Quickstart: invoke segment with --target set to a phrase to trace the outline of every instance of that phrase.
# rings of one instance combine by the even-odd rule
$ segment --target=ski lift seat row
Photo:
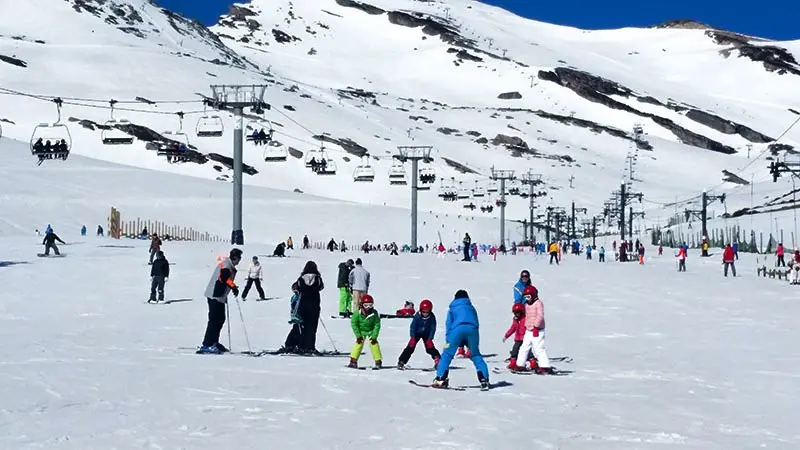
[[[353,177],[355,182],[373,182],[375,178],[375,169],[368,165],[359,165],[354,169]]]
[[[263,157],[265,162],[285,162],[288,158],[288,150],[285,145],[278,141],[271,140],[267,145],[264,151]]]
[[[67,125],[60,123],[55,123],[51,124],[45,123],[40,123],[34,129],[31,137],[30,146],[32,155],[37,156],[41,159],[66,159],[70,152],[72,147],[72,139]]]
[[[198,121],[196,128],[196,135],[199,137],[221,137],[224,133],[224,123],[222,118],[218,115],[203,115]]]
[[[117,128],[119,126],[127,126],[131,125],[131,121],[124,119],[117,120],[110,120],[104,123],[104,128],[101,133],[101,137],[103,145],[129,145],[133,143],[134,137]]]

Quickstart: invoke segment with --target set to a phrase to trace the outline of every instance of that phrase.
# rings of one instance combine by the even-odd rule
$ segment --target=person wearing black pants
[[[248,277],[242,296],[242,300],[245,300],[253,284],[254,283],[259,294],[259,299],[263,300],[265,299],[265,295],[261,285],[262,273],[262,267],[257,256],[253,256],[252,263],[248,269]]]
[[[462,242],[463,248],[464,257],[461,261],[470,262],[471,260],[470,252],[471,250],[471,238],[468,233],[465,233],[465,236]]]
[[[151,267],[151,288],[148,303],[155,302],[164,302],[164,290],[165,282],[169,276],[169,263],[166,259],[163,252],[159,250],[156,254],[156,258]],[[156,301],[156,290],[158,293],[158,298]]]
[[[324,290],[324,284],[315,262],[308,260],[300,276],[292,285],[292,290],[298,294],[299,298],[296,314],[297,319],[285,341],[283,351],[289,353],[313,354],[317,352],[315,343],[321,308],[320,291]]]
[[[233,248],[228,257],[221,260],[215,268],[205,293],[209,309],[207,326],[202,346],[197,353],[204,353],[217,354],[230,351],[219,343],[219,337],[226,318],[226,305],[229,292],[233,292],[235,296],[239,295],[238,287],[234,281],[237,272],[236,267],[242,259],[242,253],[241,249]]]

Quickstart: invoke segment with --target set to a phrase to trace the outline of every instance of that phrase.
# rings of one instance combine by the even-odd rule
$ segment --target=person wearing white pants
[[[552,370],[545,346],[545,330],[544,310],[542,301],[538,297],[538,290],[534,286],[530,285],[524,288],[523,295],[525,302],[525,326],[526,330],[523,339],[518,355],[527,355],[531,349],[536,361],[531,360],[530,365],[530,370],[536,370],[539,374],[552,373]],[[523,367],[518,369],[527,369]]]

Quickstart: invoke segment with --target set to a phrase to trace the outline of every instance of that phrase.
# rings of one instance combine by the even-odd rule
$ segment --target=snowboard
[[[64,253],[62,253],[58,255],[52,254],[47,255],[43,253],[37,253],[37,256],[40,257],[51,257],[53,258],[64,257],[67,255]]]

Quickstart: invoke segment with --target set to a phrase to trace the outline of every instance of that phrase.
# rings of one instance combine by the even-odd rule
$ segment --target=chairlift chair
[[[407,180],[405,168],[401,162],[394,162],[391,167],[388,175],[389,179],[390,185],[407,185]]]
[[[59,98],[53,99],[57,106],[58,114],[57,122],[51,123],[40,123],[33,130],[30,142],[30,147],[32,155],[38,157],[40,165],[46,160],[51,160],[55,159],[66,160],[72,148],[72,139],[69,129],[66,124],[61,123],[61,110],[62,100]],[[49,148],[47,145],[48,141],[50,144]]]
[[[473,196],[477,198],[481,198],[485,196],[486,194],[486,188],[480,185],[481,184],[477,181],[476,180],[476,185],[474,189],[473,190]]]
[[[434,183],[436,179],[436,174],[434,169],[430,167],[424,167],[420,169],[419,178],[422,185],[429,185]]]
[[[360,164],[354,169],[353,178],[354,182],[373,182],[375,177],[375,172],[374,168],[370,165],[368,160],[369,156],[366,154],[367,162]]]
[[[196,127],[196,135],[199,137],[221,137],[224,133],[224,123],[222,118],[218,115],[215,114],[211,115],[205,114],[199,118]]]
[[[109,103],[110,105],[110,120],[106,121],[103,129],[101,133],[101,140],[104,145],[129,145],[133,143],[134,137],[118,129],[117,126],[122,125],[131,125],[130,121],[123,119],[116,120],[114,117],[114,105],[118,102],[112,99]]]
[[[313,168],[312,161],[319,161],[325,158],[324,151],[321,149],[312,149],[307,152],[305,158],[305,168]]]
[[[317,175],[335,175],[337,171],[337,167],[335,162],[332,158],[326,157],[324,159],[326,164],[318,169]]]
[[[471,198],[472,194],[472,192],[470,189],[463,187],[463,182],[459,187],[457,191],[457,199],[462,200]]]
[[[270,140],[266,146],[264,152],[263,156],[265,162],[285,162],[288,158],[288,151],[287,147],[280,142],[274,140]]]
[[[271,122],[267,121],[267,125],[261,122],[254,121],[248,123],[245,128],[245,138],[247,142],[252,142],[256,145],[265,145],[274,138],[274,129]],[[262,130],[266,130],[263,139],[257,138],[255,134]]]
[[[184,112],[179,112],[175,114],[177,114],[179,118],[179,127],[177,131],[164,131],[161,135],[170,140],[186,145],[189,148],[189,139],[187,134],[182,130],[183,124]]]
[[[487,192],[491,193],[495,193],[499,191],[499,184],[496,180],[492,180],[488,182],[487,187]]]

